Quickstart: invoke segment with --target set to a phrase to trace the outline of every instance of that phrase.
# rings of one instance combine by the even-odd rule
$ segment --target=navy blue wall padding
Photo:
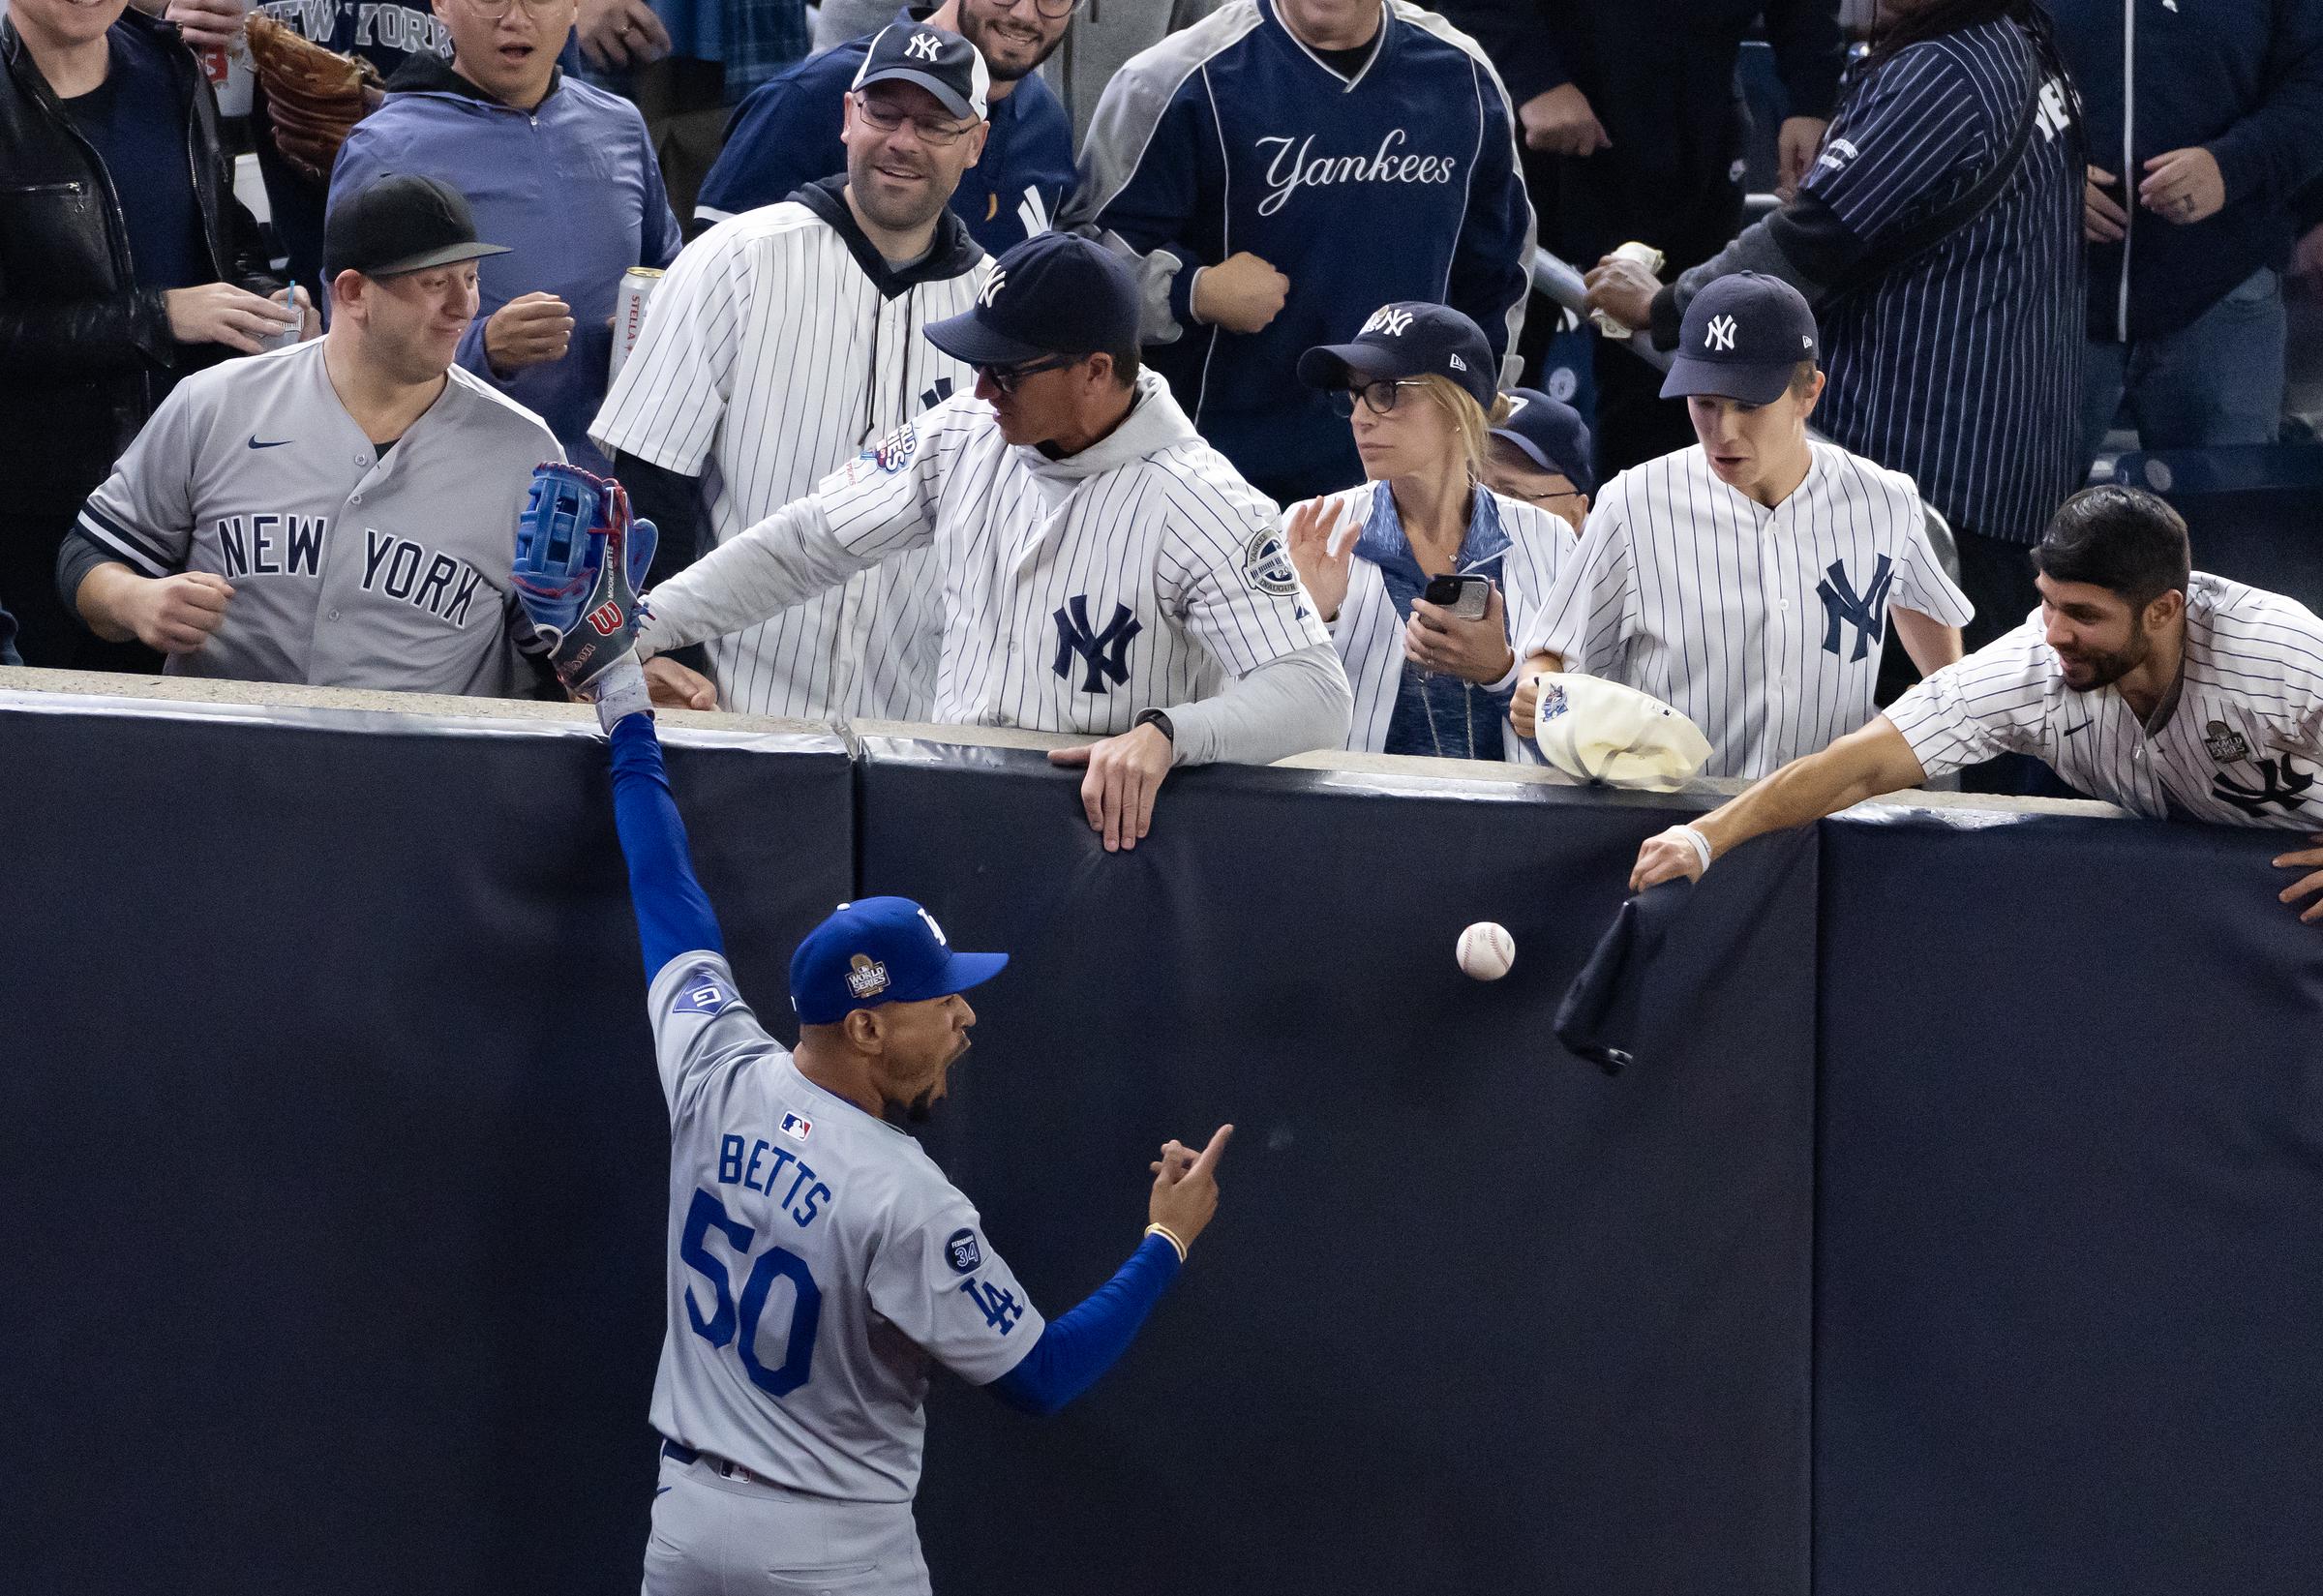
[[[938,1592],[964,1596],[1039,1591],[1290,1596],[1344,1592],[1804,1593],[1813,851],[1806,833],[1721,871],[1689,939],[1669,953],[1665,1013],[1644,1043],[1657,1062],[1617,1082],[1565,1053],[1550,1034],[1556,1002],[1621,897],[1638,843],[1675,818],[1666,804],[1479,783],[1392,783],[1285,771],[1215,769],[1172,775],[1148,842],[1107,857],[1080,817],[1076,780],[1037,758],[870,740],[860,768],[864,890],[922,896],[958,947],[1009,949],[1011,969],[975,994],[977,1037],[929,1145],[981,1210],[987,1235],[1050,1312],[1102,1282],[1138,1239],[1156,1148],[1234,1121],[1220,1219],[1122,1364],[1066,1414],[1034,1422],[950,1381],[938,1385],[920,1516]],[[1514,972],[1491,986],[1459,974],[1452,949],[1463,925],[1490,918],[1515,935]]]
[[[580,737],[460,735],[0,708],[8,816],[0,859],[0,1388],[8,1393],[0,1437],[0,1588],[91,1596],[635,1592],[655,1467],[646,1412],[660,1336],[668,1144],[601,742]],[[745,993],[786,1037],[789,948],[851,885],[851,776],[834,738],[784,757],[674,746],[669,766]]]
[[[1921,816],[1824,828],[1815,1492],[1817,1595],[2312,1596],[2323,1565],[2323,933],[2273,900],[2284,880],[2267,861],[2297,836],[2078,820],[1948,825]]]

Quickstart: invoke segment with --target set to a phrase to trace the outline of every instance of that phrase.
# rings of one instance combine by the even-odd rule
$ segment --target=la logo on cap
[[[1734,348],[1736,330],[1735,317],[1730,315],[1713,317],[1708,324],[1705,333],[1705,348],[1730,351]]]
[[[994,269],[979,293],[979,303],[985,307],[992,307],[996,298],[1006,280],[1006,270]]]
[[[1363,336],[1377,332],[1390,336],[1400,336],[1408,326],[1412,318],[1412,313],[1396,311],[1393,307],[1382,307],[1372,316],[1360,330],[1358,336]]]
[[[851,957],[847,982],[852,994],[859,1000],[869,998],[887,990],[890,982],[886,965],[858,952]]]
[[[907,58],[935,62],[939,60],[941,42],[937,35],[932,32],[923,31],[915,34],[907,43],[906,51]]]

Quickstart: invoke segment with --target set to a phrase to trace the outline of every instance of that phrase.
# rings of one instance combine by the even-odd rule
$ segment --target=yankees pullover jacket
[[[1392,300],[1439,301],[1466,313],[1485,330],[1496,357],[1507,363],[1520,332],[1536,224],[1517,167],[1513,116],[1505,91],[1476,44],[1430,11],[1390,0],[1368,54],[1344,75],[1286,30],[1270,0],[1231,0],[1209,17],[1134,57],[1106,89],[1082,152],[1079,188],[1063,224],[1101,237],[1137,262],[1147,294],[1147,352],[1205,437],[1262,490],[1297,481],[1307,493],[1346,487],[1362,479],[1346,422],[1294,374],[1305,348],[1353,338],[1373,312]],[[1248,250],[1289,278],[1287,304],[1266,328],[1252,335],[1228,334],[1194,322],[1189,302],[1195,272]]]

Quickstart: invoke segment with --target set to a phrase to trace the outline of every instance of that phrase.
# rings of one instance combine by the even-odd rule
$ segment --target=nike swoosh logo
[[[656,1497],[667,1492],[674,1488],[665,1486],[657,1488],[655,1494]]]
[[[265,441],[258,440],[254,434],[249,440],[248,446],[253,449],[263,449],[284,446],[294,440],[287,439]]]
[[[2088,729],[2094,721],[2086,720],[2077,726],[2067,729],[2064,732],[2064,736],[2068,738]]]

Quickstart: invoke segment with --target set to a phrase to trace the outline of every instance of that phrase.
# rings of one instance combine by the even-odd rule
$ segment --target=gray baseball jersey
[[[952,399],[830,476],[813,495],[747,534],[752,560],[728,564],[736,580],[706,580],[700,565],[656,588],[643,640],[654,648],[714,634],[825,589],[856,569],[932,547],[942,573],[941,642],[933,714],[938,721],[1101,735],[1127,733],[1139,709],[1193,703],[1280,656],[1330,644],[1291,567],[1275,506],[1199,438],[1157,374],[1142,372],[1132,411],[1104,440],[1063,461],[1007,443],[990,407],[969,396]]]
[[[789,200],[722,222],[684,250],[651,299],[637,347],[614,383],[590,433],[601,448],[624,450],[666,469],[702,478],[711,532],[720,544],[797,498],[857,453],[922,410],[975,385],[973,372],[920,336],[923,325],[969,310],[992,266],[985,256],[957,276],[898,286],[875,282],[841,232],[804,204]],[[837,715],[925,720],[935,676],[939,574],[932,552],[897,559],[768,619],[709,642],[712,675],[726,708],[813,720]]]
[[[917,1489],[924,1430],[923,1402],[931,1357],[980,1386],[1007,1374],[1041,1336],[1045,1321],[983,1234],[976,1211],[912,1137],[808,1081],[739,996],[723,957],[700,951],[674,958],[651,981],[649,999],[672,1135],[666,1332],[650,1414],[657,1430],[684,1446],[727,1460],[790,1490],[850,1502],[908,1502]]]
[[[1889,609],[1900,605],[1955,626],[1973,618],[1973,608],[1945,573],[1927,538],[1924,508],[1911,479],[1817,440],[1807,477],[1781,504],[1769,510],[1715,477],[1701,447],[1688,447],[1620,473],[1593,505],[1579,549],[1565,564],[1520,652],[1555,652],[1568,670],[1606,677],[1661,698],[1694,720],[1714,750],[1704,775],[1759,777],[1869,722]]]
[[[100,554],[152,579],[196,570],[223,576],[234,590],[221,626],[200,649],[166,660],[171,675],[455,694],[506,695],[522,681],[516,654],[533,636],[509,585],[515,530],[536,464],[564,457],[543,420],[455,366],[438,400],[385,452],[377,449],[341,404],[325,370],[322,339],[281,351],[224,363],[190,376],[169,395],[80,513],[75,532]]]
[[[2084,693],[2068,687],[2036,612],[2020,627],[1916,686],[1886,712],[1930,776],[1942,774],[2007,751],[2038,756],[2075,788],[2147,816],[2307,830],[2323,830],[2323,620],[2290,598],[2196,572],[2187,596],[2183,666],[2178,684],[2144,723],[2114,686]]]

